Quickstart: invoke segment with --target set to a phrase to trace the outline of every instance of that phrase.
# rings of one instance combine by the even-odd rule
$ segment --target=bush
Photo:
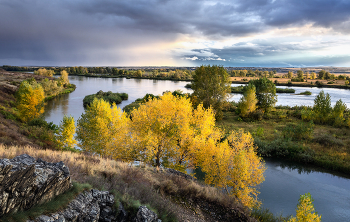
[[[276,88],[276,93],[295,93],[295,89],[289,88],[283,88],[285,89],[281,88]]]
[[[294,82],[304,82],[304,79],[300,78],[292,78],[291,81]]]
[[[320,81],[317,80],[315,83],[317,87],[322,87],[324,84]]]
[[[309,121],[314,120],[314,114],[313,110],[307,108],[303,108],[305,109],[301,110],[301,119],[305,121]]]
[[[333,81],[329,81],[329,82],[326,83],[328,84],[334,84],[334,82]]]
[[[42,118],[37,118],[35,119],[34,119],[28,122],[28,126],[32,126],[43,127],[49,130],[51,130],[55,132],[58,130],[58,126],[52,122],[49,122],[49,123]]]
[[[306,91],[299,93],[299,95],[311,95],[313,94],[309,91]]]
[[[334,136],[327,134],[323,134],[318,136],[313,140],[316,142],[322,145],[327,146],[334,146],[341,147],[345,145],[343,141],[334,137]]]
[[[285,128],[282,131],[284,138],[298,141],[301,140],[305,140],[312,139],[314,127],[314,123],[311,121],[307,123],[303,122],[298,123],[300,124],[295,124],[291,123],[287,124]]]

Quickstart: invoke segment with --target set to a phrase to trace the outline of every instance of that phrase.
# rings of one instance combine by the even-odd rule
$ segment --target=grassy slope
[[[233,198],[227,196],[216,189],[193,181],[189,181],[181,177],[163,172],[157,172],[154,168],[144,167],[133,167],[125,163],[80,153],[65,152],[52,150],[49,144],[43,144],[43,140],[40,137],[46,129],[30,127],[25,124],[20,122],[16,117],[10,119],[7,114],[15,113],[15,101],[14,94],[20,82],[26,79],[33,77],[33,75],[20,73],[12,74],[0,70],[0,103],[2,112],[0,112],[0,158],[12,158],[21,154],[26,153],[36,158],[41,158],[46,161],[53,162],[63,161],[70,169],[72,179],[77,182],[91,184],[94,188],[108,190],[114,193],[118,198],[131,213],[141,204],[147,204],[159,214],[163,221],[219,221],[254,220],[248,218],[249,212],[243,207]],[[36,79],[41,77],[34,76]]]

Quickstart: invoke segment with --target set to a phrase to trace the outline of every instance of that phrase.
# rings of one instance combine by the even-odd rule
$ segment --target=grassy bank
[[[30,147],[16,146],[8,146],[0,145],[0,158],[12,158],[18,155],[25,153],[36,158],[41,158],[46,161],[51,162],[63,161],[69,167],[72,180],[81,183],[88,183],[93,187],[99,189],[107,190],[115,194],[117,201],[120,201],[129,212],[134,212],[141,205],[147,205],[152,209],[158,213],[162,221],[196,221],[200,218],[205,221],[219,220],[220,217],[224,221],[233,221],[239,218],[248,218],[249,212],[245,209],[233,198],[226,195],[215,188],[202,184],[162,170],[158,172],[155,168],[142,165],[137,167],[121,162],[96,156],[92,156],[81,153],[75,153],[50,150],[42,150]]]
[[[242,128],[251,133],[255,139],[255,143],[258,147],[258,153],[264,157],[274,157],[282,159],[287,159],[305,164],[311,164],[325,169],[343,173],[350,175],[350,129],[347,127],[338,127],[327,125],[313,124],[301,120],[299,116],[301,109],[300,107],[280,107],[274,108],[271,112],[263,114],[260,121],[252,119],[243,119],[233,111],[236,109],[233,106],[232,110],[225,112],[223,120],[218,122],[218,125],[225,130],[229,130]]]

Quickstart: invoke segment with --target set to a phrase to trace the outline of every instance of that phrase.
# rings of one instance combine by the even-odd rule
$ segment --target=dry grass
[[[119,199],[128,210],[132,210],[140,205],[148,204],[153,209],[161,216],[163,221],[214,221],[220,219],[220,221],[229,221],[238,217],[245,217],[249,214],[235,199],[228,196],[216,189],[184,178],[176,175],[170,174],[162,170],[157,172],[155,168],[146,166],[138,167],[134,167],[129,164],[95,156],[87,155],[83,153],[74,153],[66,151],[42,150],[27,146],[23,147],[19,146],[6,146],[0,144],[0,157],[10,159],[14,157],[25,153],[36,158],[40,158],[49,162],[56,162],[63,161],[70,169],[72,180],[82,183],[88,183],[98,189],[108,190],[115,193]],[[215,214],[210,215],[210,212],[215,212]]]

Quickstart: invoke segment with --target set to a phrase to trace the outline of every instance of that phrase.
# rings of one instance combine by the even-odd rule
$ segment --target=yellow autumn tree
[[[253,84],[249,83],[248,86],[244,87],[244,94],[240,101],[238,105],[239,111],[240,109],[240,114],[242,117],[246,117],[250,114],[256,110],[258,101],[256,95],[256,88]]]
[[[44,68],[39,68],[39,69],[34,71],[35,76],[36,75],[40,75],[43,76],[52,77],[54,75],[54,71],[52,70],[47,70]]]
[[[39,84],[33,79],[30,80],[22,82],[16,94],[17,100],[17,108],[20,114],[20,118],[24,121],[26,122],[36,118],[40,116],[44,111],[44,97],[45,99],[44,91],[40,84]]]
[[[232,131],[228,138],[221,142],[217,142],[219,138],[215,137],[202,142],[202,148],[196,156],[197,158],[197,163],[206,174],[205,179],[206,183],[215,185],[217,187],[225,189],[228,194],[236,197],[246,206],[250,208],[257,207],[261,204],[260,203],[257,198],[258,192],[256,186],[264,181],[264,177],[263,174],[266,168],[262,158],[257,155],[253,142],[254,141],[250,133],[246,133],[242,130],[237,131]]]
[[[114,147],[118,147],[123,144],[123,140],[127,137],[128,133],[127,127],[130,120],[121,110],[114,103],[111,108],[110,104],[102,99],[94,99],[90,106],[88,106],[86,110],[78,120],[77,123],[77,139],[79,142],[79,147],[86,151],[103,155],[111,156],[115,150],[112,150],[112,144],[114,144]]]
[[[151,163],[155,166],[164,166],[173,168],[184,171],[191,161],[192,155],[192,150],[194,150],[194,138],[203,137],[208,137],[212,132],[215,126],[215,117],[212,109],[205,109],[200,104],[197,109],[193,109],[191,102],[188,97],[174,96],[170,93],[166,93],[158,99],[154,98],[143,104],[137,109],[133,110],[131,114],[130,133],[133,140],[134,153],[138,155],[137,159],[146,162]]]
[[[314,208],[313,202],[313,198],[312,198],[310,193],[306,193],[306,194],[300,196],[296,211],[296,217],[292,217],[288,222],[320,222],[321,220],[321,215],[318,215]]]
[[[62,70],[60,73],[61,77],[60,75],[60,81],[62,85],[67,84],[69,84],[68,73],[66,70]]]
[[[75,129],[75,124],[74,117],[70,116],[68,118],[65,114],[59,126],[57,137],[57,141],[59,145],[60,148],[67,149],[74,148],[74,147],[77,143],[78,142],[74,139]]]

